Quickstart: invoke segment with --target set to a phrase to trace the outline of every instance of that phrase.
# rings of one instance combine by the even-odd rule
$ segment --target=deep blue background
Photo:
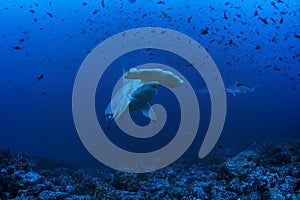
[[[164,0],[165,4],[157,4],[158,1],[140,0],[134,2],[111,0],[105,0],[105,8],[101,6],[101,1],[87,1],[86,7],[81,4],[85,1],[51,1],[26,1],[22,2],[21,1],[0,1],[0,133],[0,146],[8,147],[15,151],[22,151],[31,155],[44,156],[77,164],[81,166],[89,166],[97,163],[85,149],[78,137],[73,121],[71,105],[72,89],[76,74],[82,62],[90,50],[105,39],[119,32],[138,27],[155,26],[174,29],[190,36],[206,48],[216,63],[223,77],[225,86],[230,86],[237,80],[249,87],[260,86],[255,92],[235,97],[228,96],[228,109],[226,123],[219,143],[228,148],[239,149],[254,141],[289,139],[299,138],[300,123],[300,38],[300,2],[286,0],[282,3],[276,0],[272,6],[271,1],[190,1]],[[147,62],[152,59],[172,66],[187,76],[196,91],[204,87],[201,77],[190,67],[180,64],[176,57],[157,51],[151,56],[146,52],[133,53],[122,59],[134,65]],[[201,107],[201,121],[198,137],[189,154],[194,155],[202,139],[208,124],[210,113],[209,97],[198,94]],[[101,122],[101,109],[105,108],[109,101],[108,96],[111,92],[111,77],[118,79],[124,66],[116,66],[107,72],[107,79],[102,83],[108,86],[105,94],[96,94],[96,105],[99,109],[98,116]],[[162,89],[153,102],[164,103],[173,96]],[[171,123],[177,120],[175,116],[164,130],[165,135],[172,134],[175,126]],[[176,108],[177,102],[172,100],[167,109]],[[45,74],[44,80],[38,80],[39,74]],[[12,46],[20,45],[21,50],[14,50]],[[267,19],[267,26],[259,17]],[[257,9],[258,16],[253,16]],[[51,18],[46,12],[53,14]],[[206,35],[203,30],[209,30]],[[223,17],[225,12],[228,19]],[[34,10],[33,14],[28,10]]]

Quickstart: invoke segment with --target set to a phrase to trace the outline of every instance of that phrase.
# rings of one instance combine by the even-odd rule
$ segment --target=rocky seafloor
[[[32,159],[20,153],[12,153],[6,149],[0,149],[0,199],[41,199],[45,200],[60,199],[68,200],[75,199],[148,199],[212,199],[269,200],[274,199],[279,200],[288,199],[293,200],[300,199],[300,141],[286,141],[278,143],[253,144],[236,155],[218,155],[210,156],[205,161],[201,161],[191,163],[183,162],[177,162],[170,166],[154,172],[141,174],[124,173],[115,171],[109,172],[102,171],[92,175],[84,171],[46,160],[42,160]]]

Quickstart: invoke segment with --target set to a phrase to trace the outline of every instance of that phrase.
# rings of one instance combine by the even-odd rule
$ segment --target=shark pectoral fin
[[[141,110],[142,114],[146,117],[150,119],[154,122],[158,121],[157,120],[157,119],[156,115],[154,111],[150,105],[149,103],[142,109]]]
[[[233,90],[226,88],[225,91],[227,93],[234,97],[236,97],[236,94]]]
[[[251,92],[252,92],[258,88],[259,86],[260,85],[256,85],[256,86],[249,90],[251,90]]]
[[[228,91],[230,92],[226,92],[229,94],[233,97],[236,97],[236,93],[232,91]]]

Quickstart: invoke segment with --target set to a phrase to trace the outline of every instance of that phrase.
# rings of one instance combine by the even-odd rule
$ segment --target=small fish
[[[36,12],[33,10],[29,10],[29,12],[34,13]]]
[[[19,42],[24,42],[25,40],[26,39],[23,38],[19,39]]]
[[[81,34],[86,34],[87,33],[85,29],[82,29]]]
[[[44,78],[44,74],[40,74],[40,76],[38,78],[39,81],[43,79]]]
[[[227,14],[226,13],[225,11],[224,14],[224,19],[227,20],[228,18]]]
[[[187,21],[188,21],[189,24],[191,21],[192,17],[189,17]]]
[[[104,0],[102,0],[101,3],[102,7],[105,8],[105,4]]]
[[[276,23],[275,19],[271,17],[270,16],[271,22],[272,20],[275,24]]]
[[[203,35],[209,34],[208,33],[208,28],[204,29],[201,31],[202,36]]]
[[[42,95],[46,95],[47,93],[47,91],[45,89],[43,92],[42,90]]]
[[[165,2],[163,1],[158,1],[157,4],[165,4]]]
[[[98,13],[99,11],[99,9],[95,9],[97,10],[94,10],[92,14],[94,15]]]
[[[275,3],[276,2],[271,2],[271,4],[274,8],[278,9],[278,8]]]
[[[86,6],[87,4],[87,2],[83,2],[82,5],[82,6]]]
[[[299,35],[295,33],[294,36],[294,37],[299,39],[300,37],[300,35]]]
[[[281,69],[277,67],[275,67],[274,70],[277,71],[281,71]]]
[[[280,24],[284,23],[283,22],[283,16],[280,20]]]
[[[265,69],[273,67],[271,65],[267,65],[266,67],[265,65]]]
[[[171,16],[169,16],[166,12],[162,11],[161,14],[166,18],[171,18]]]
[[[20,50],[22,48],[20,46],[16,45],[11,47],[13,48],[11,49],[16,50]]]
[[[268,25],[268,23],[266,19],[267,18],[263,18],[259,17],[259,18],[264,24]]]
[[[255,48],[257,50],[261,49],[261,47],[258,43]]]
[[[256,9],[254,15],[255,16],[257,16],[258,15],[258,11]]]
[[[47,15],[52,18],[54,16],[49,12],[47,12]]]

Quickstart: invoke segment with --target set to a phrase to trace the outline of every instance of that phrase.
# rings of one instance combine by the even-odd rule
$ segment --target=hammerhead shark
[[[107,127],[110,131],[110,125],[113,121],[113,119],[117,119],[121,117],[126,109],[129,109],[129,112],[140,111],[146,117],[150,119],[155,122],[157,118],[155,113],[150,106],[149,101],[153,99],[156,95],[160,86],[157,82],[152,82],[145,84],[141,83],[138,81],[128,81],[115,96],[113,101],[116,102],[110,102],[105,111],[106,120],[107,122]],[[136,90],[135,87],[139,87]],[[134,91],[132,94],[132,90]]]
[[[253,92],[257,87],[258,89],[258,85],[252,88],[247,87],[240,83],[238,83],[236,82],[235,84],[229,87],[225,88],[225,92],[235,97],[236,95],[236,94],[240,93],[245,94],[249,92]]]
[[[107,124],[107,129],[110,130],[110,124],[115,120],[119,119],[125,113],[126,109],[129,109],[129,112],[139,111],[146,117],[150,119],[154,122],[157,120],[156,114],[152,109],[149,103],[156,95],[161,85],[165,85],[171,88],[175,88],[180,86],[183,84],[183,80],[171,72],[158,68],[142,69],[132,68],[127,72],[125,74],[123,69],[123,85],[117,92],[111,100],[108,105],[105,111],[106,120]]]
[[[236,83],[231,86],[225,88],[225,92],[233,96],[233,97],[237,97],[235,96],[240,93],[242,94],[245,94],[251,92],[252,92],[259,87],[259,85],[255,86],[256,87],[250,88],[245,86],[241,83],[235,82]],[[201,94],[204,94],[208,93],[208,88],[206,87],[199,90],[200,95]]]

